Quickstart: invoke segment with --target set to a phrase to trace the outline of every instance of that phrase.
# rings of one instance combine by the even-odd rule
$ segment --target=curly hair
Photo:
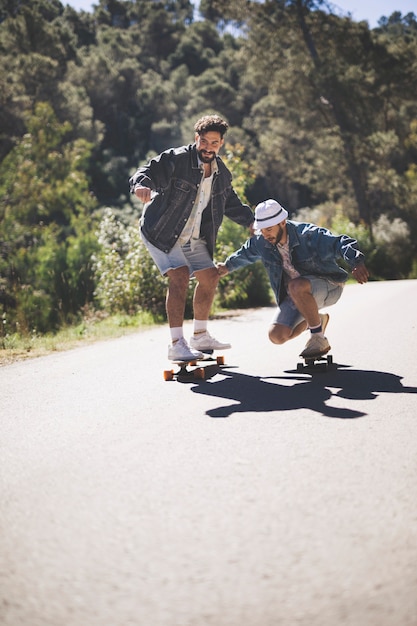
[[[229,126],[227,122],[217,115],[213,114],[204,116],[197,121],[194,126],[195,132],[200,135],[204,134],[207,132],[212,131],[219,132],[222,138],[227,131]]]

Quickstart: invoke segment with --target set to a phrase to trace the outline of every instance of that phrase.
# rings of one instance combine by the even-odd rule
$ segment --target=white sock
[[[194,319],[194,334],[202,334],[202,333],[207,331],[208,320],[200,320]]]
[[[317,335],[323,338],[324,338],[324,334],[322,330],[322,325],[320,322],[320,324],[314,327],[309,327],[309,329],[312,335]],[[319,329],[321,330],[318,330]]]
[[[176,343],[179,339],[183,337],[183,327],[171,327],[170,330],[171,337],[172,343]]]

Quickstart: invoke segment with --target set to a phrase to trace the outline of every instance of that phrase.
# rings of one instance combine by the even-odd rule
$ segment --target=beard
[[[272,245],[276,245],[281,242],[282,238],[283,238],[284,230],[280,225],[279,228],[279,229],[275,237],[267,237],[268,242],[272,244]]]
[[[284,230],[280,225],[276,238],[275,245],[281,242],[282,239],[284,234]]]
[[[213,162],[216,156],[216,152],[207,152],[203,150],[198,150],[198,155],[200,159],[203,163],[209,163]]]

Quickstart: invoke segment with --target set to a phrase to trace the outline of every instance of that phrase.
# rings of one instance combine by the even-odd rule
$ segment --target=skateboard
[[[329,354],[326,354],[319,356],[301,357],[305,363],[297,363],[297,372],[308,371],[327,371],[333,363],[333,356]]]
[[[203,351],[203,357],[191,360],[176,360],[171,362],[178,366],[180,370],[176,371],[172,369],[164,370],[163,377],[165,381],[169,381],[181,378],[193,378],[197,380],[204,380],[206,374],[204,365],[199,365],[202,363],[207,363],[220,365],[224,365],[224,356],[213,357],[213,350],[210,351]]]

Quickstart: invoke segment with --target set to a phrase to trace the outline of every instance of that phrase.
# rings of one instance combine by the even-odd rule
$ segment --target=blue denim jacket
[[[156,192],[145,206],[141,219],[141,228],[145,238],[162,251],[168,253],[178,239],[191,213],[202,178],[202,171],[199,167],[196,146],[193,144],[167,150],[136,171],[129,181],[131,193],[138,184],[148,187]],[[243,226],[249,226],[254,220],[253,214],[249,206],[242,204],[232,186],[232,175],[220,158],[216,157],[218,170],[213,179],[211,199],[202,216],[200,236],[205,239],[210,253],[213,258],[216,237],[224,215]]]
[[[342,258],[352,268],[364,261],[364,255],[355,246],[356,240],[346,235],[335,236],[328,230],[309,223],[303,223],[287,220],[287,229],[289,246],[292,263],[301,276],[306,275],[312,275],[325,278],[337,283],[343,283],[348,279],[348,273],[338,265],[337,260]],[[265,265],[274,294],[278,303],[286,296],[281,287],[283,270],[282,259],[277,247],[269,242],[261,235],[256,235],[246,241],[242,247],[226,259],[226,265],[229,271],[233,271],[252,263],[261,260]]]

